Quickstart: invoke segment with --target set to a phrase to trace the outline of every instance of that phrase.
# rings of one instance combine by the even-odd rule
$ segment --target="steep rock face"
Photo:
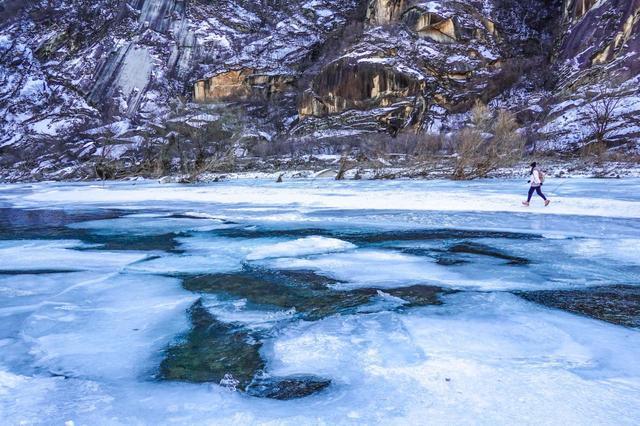
[[[362,129],[371,129],[371,123],[382,123],[380,128],[394,132],[410,127],[417,129],[438,129],[444,117],[451,113],[464,112],[476,98],[490,99],[495,89],[490,82],[501,73],[501,61],[507,54],[490,19],[473,5],[452,1],[439,1],[421,2],[372,0],[369,4],[368,24],[357,43],[347,49],[341,57],[326,65],[314,79],[299,104],[299,115],[303,120],[294,131],[301,132],[313,131],[328,126],[317,118],[334,122],[330,127],[340,126],[340,121],[331,117],[353,110],[358,110],[369,116],[369,122],[361,120]],[[347,126],[353,128],[355,123],[347,119]]]
[[[257,2],[250,0],[98,0],[36,0],[28,2],[10,2],[9,8],[0,11],[0,80],[0,160],[19,168],[31,168],[34,159],[50,168],[83,163],[100,151],[100,138],[119,143],[118,154],[134,156],[148,129],[166,121],[171,112],[170,105],[175,99],[214,102],[234,98],[250,101],[262,101],[284,93],[283,107],[295,115],[291,91],[297,77],[313,64],[315,58],[329,37],[333,37],[344,27],[359,4],[357,0],[304,0]],[[222,91],[216,90],[215,77],[241,68],[255,70],[246,76],[246,81]],[[261,132],[278,133],[284,124],[264,121],[267,125]],[[194,85],[208,89],[200,92],[203,98],[195,99]],[[198,105],[186,105],[186,112],[197,111]]]
[[[638,26],[640,22],[640,0],[610,0],[599,4],[592,0],[566,0],[565,14],[563,20],[564,30],[558,52],[557,60],[561,66],[573,66],[572,72],[582,71],[592,66],[608,63],[621,59],[624,64],[615,64],[619,66],[628,66],[627,75],[633,75],[638,74],[640,49],[640,32]]]
[[[338,113],[348,109],[366,109],[377,106],[389,106],[402,99],[419,94],[424,88],[424,82],[419,74],[412,73],[385,63],[372,60],[354,60],[350,58],[343,58],[326,66],[313,82],[313,88],[311,92],[306,92],[299,110],[301,116],[311,115],[320,117],[325,115]]]
[[[149,85],[153,68],[153,57],[147,48],[130,42],[114,53],[103,64],[88,96],[88,100],[98,106],[103,99],[109,99],[120,95],[126,104],[126,114],[131,115],[138,111],[140,102]]]
[[[597,2],[597,0],[564,0],[564,11],[565,21],[568,21],[570,23],[575,23],[591,9]]]
[[[246,100],[269,99],[292,89],[295,82],[295,77],[290,75],[264,74],[249,68],[244,68],[237,70],[232,70],[215,75],[207,79],[197,81],[194,87],[194,100],[201,103],[214,102]]]
[[[444,43],[458,41],[458,36],[456,30],[455,17],[450,17],[446,18],[437,14],[423,11],[419,8],[413,8],[405,14],[404,22],[418,34],[418,35],[429,38],[435,41]]]
[[[559,149],[576,148],[592,137],[594,116],[593,106],[598,106],[602,99],[612,95],[619,99],[612,114],[610,129],[607,138],[616,144],[627,144],[633,149],[640,139],[640,46],[640,0],[614,0],[602,1],[580,0],[565,0],[562,28],[554,56],[553,70],[558,77],[556,93],[548,99],[550,107],[540,134],[544,138],[542,147],[548,149]]]
[[[371,0],[367,9],[367,23],[374,25],[381,25],[390,23],[398,20],[406,8],[408,0]]]

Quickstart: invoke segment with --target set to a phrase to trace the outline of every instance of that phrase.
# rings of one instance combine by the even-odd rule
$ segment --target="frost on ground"
[[[640,179],[617,180],[571,179],[544,188],[553,201],[546,209],[538,199],[528,209],[519,205],[527,184],[513,180],[455,183],[447,181],[341,182],[308,179],[276,183],[259,179],[190,186],[148,183],[0,185],[0,415],[7,424],[292,424],[422,424],[427,419],[434,424],[638,424],[640,420],[640,329],[640,262],[633,252],[640,241]]]

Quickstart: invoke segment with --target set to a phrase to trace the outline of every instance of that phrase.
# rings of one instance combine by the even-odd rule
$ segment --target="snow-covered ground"
[[[640,424],[640,330],[535,304],[517,296],[524,292],[640,285],[640,180],[550,179],[544,188],[553,203],[545,208],[538,197],[528,209],[519,204],[527,190],[526,181],[497,179],[473,182],[429,181],[336,181],[325,179],[272,180],[248,179],[190,186],[148,182],[0,184],[0,416],[5,424],[298,424]],[[160,380],[158,373],[168,348],[184,340],[191,326],[187,312],[198,299],[215,320],[245,330],[259,344],[266,377],[315,376],[331,380],[329,387],[306,397],[286,401],[256,397],[218,384]],[[273,290],[263,294],[246,277],[282,277],[294,272],[325,280],[310,293],[270,280]],[[247,280],[245,286],[206,291],[188,284],[205,276]],[[372,290],[366,301],[339,311],[322,297],[362,294]],[[437,289],[439,303],[418,303],[409,288]]]
[[[533,213],[547,215],[571,215],[640,218],[640,210],[634,195],[637,179],[613,180],[578,179],[548,179],[543,189],[553,200],[553,207],[544,209],[541,203],[533,203],[529,209],[520,205],[528,189],[526,179],[459,182],[445,180],[433,181],[400,180],[387,182],[373,181],[349,181],[337,182],[325,178],[292,180],[284,183],[254,179],[244,179],[206,185],[157,184],[150,181],[101,183],[50,183],[19,185],[0,185],[4,198],[13,205],[23,208],[48,206],[60,208],[70,206],[126,208],[164,208],[168,203],[185,208],[194,205],[219,218],[253,217],[239,212],[245,212],[247,207],[276,209],[269,215],[257,215],[260,220],[284,220],[294,218],[306,221],[317,221],[316,216],[306,213],[331,209],[366,211],[397,210],[417,212],[433,211],[462,212],[492,212]]]

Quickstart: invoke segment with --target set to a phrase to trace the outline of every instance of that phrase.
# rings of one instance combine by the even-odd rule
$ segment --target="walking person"
[[[528,196],[527,201],[523,201],[523,206],[529,206],[533,193],[536,192],[544,200],[545,206],[548,206],[550,202],[542,192],[541,187],[544,181],[544,174],[537,168],[537,164],[538,163],[534,162],[530,164],[531,169],[530,174],[530,188],[528,192]]]

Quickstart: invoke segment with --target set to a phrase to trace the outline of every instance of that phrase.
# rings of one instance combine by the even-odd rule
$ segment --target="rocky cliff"
[[[545,148],[550,149],[560,149],[579,146],[589,140],[593,116],[592,105],[611,93],[618,99],[612,112],[610,142],[637,149],[640,133],[640,0],[564,0],[562,17],[553,52],[550,71],[555,75],[552,90],[544,100],[544,120],[540,132],[545,138]]]
[[[316,140],[372,132],[447,132],[457,129],[476,99],[515,112],[538,150],[574,150],[593,139],[591,127],[593,103],[614,93],[618,99],[607,138],[609,144],[637,150],[640,139],[640,80],[640,0],[532,0],[526,3],[515,0],[285,0],[33,0],[28,2],[5,0],[0,9],[0,166],[39,173],[59,169],[65,172],[105,156],[139,162],[141,149],[150,143],[171,143],[171,122],[208,123],[219,121],[242,143],[288,138]]]

